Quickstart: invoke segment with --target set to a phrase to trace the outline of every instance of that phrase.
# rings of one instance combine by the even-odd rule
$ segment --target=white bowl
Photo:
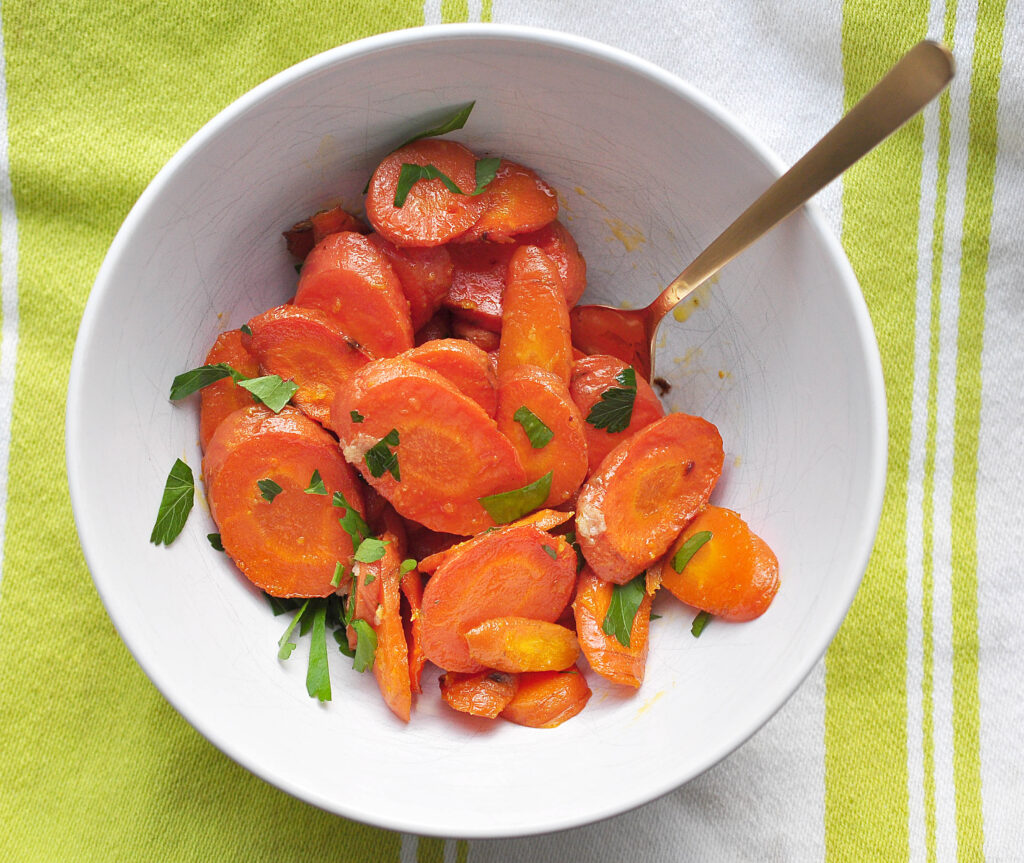
[[[385,709],[371,674],[357,675],[343,656],[332,650],[333,701],[323,707],[305,694],[305,642],[285,664],[276,659],[276,642],[286,624],[205,539],[215,527],[200,500],[179,540],[167,549],[148,543],[165,477],[176,457],[199,469],[196,399],[176,406],[166,398],[173,375],[200,364],[217,333],[291,297],[297,279],[279,232],[334,199],[354,206],[374,164],[401,140],[456,106],[477,100],[466,129],[453,135],[481,154],[502,154],[533,167],[561,192],[564,218],[589,263],[589,300],[645,304],[781,171],[778,160],[707,97],[645,61],[593,42],[529,28],[469,25],[405,30],[346,45],[289,68],[239,99],[195,134],[146,189],[114,240],[89,300],[74,353],[67,412],[68,473],[76,523],[97,588],[123,640],[155,685],[192,725],[229,756],[276,786],[324,809],[380,826],[422,834],[468,837],[523,835],[584,824],[640,805],[688,781],[736,748],[778,709],[824,652],[853,598],[868,559],[882,503],[886,429],[882,377],[872,329],[851,268],[813,208],[799,212],[729,266],[684,323],[669,320],[658,369],[673,385],[667,406],[715,421],[726,443],[726,469],[713,500],[740,511],[777,552],[783,585],[770,611],[752,624],[711,623],[698,641],[688,631],[694,612],[664,596],[657,602],[646,681],[638,693],[626,696],[589,674],[594,696],[582,714],[552,731],[462,718],[441,704],[431,675],[406,727]]]

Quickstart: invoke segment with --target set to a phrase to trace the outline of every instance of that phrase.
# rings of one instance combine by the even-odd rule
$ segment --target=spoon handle
[[[816,144],[736,219],[677,277],[649,307],[653,321],[659,320],[690,293],[746,248],[819,191],[911,118],[942,91],[954,75],[954,60],[948,49],[939,43],[925,40],[915,46]]]

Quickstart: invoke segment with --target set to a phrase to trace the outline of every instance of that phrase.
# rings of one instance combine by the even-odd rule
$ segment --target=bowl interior
[[[711,624],[698,641],[688,631],[694,612],[663,596],[656,604],[646,683],[628,696],[588,674],[594,695],[585,712],[554,731],[460,718],[441,704],[430,675],[407,728],[385,710],[372,675],[357,675],[342,654],[331,651],[333,702],[320,706],[305,694],[305,641],[287,663],[277,661],[275,644],[286,624],[205,539],[215,527],[201,499],[180,538],[166,550],[147,543],[166,473],[177,456],[199,468],[197,402],[173,405],[166,398],[172,376],[200,364],[217,333],[291,297],[297,279],[279,232],[334,200],[358,208],[368,172],[392,147],[454,106],[477,100],[466,129],[453,135],[481,154],[502,154],[533,167],[560,191],[563,217],[589,263],[588,299],[644,305],[778,173],[774,160],[710,102],[647,64],[582,40],[520,29],[465,27],[390,34],[330,52],[283,73],[233,105],[198,134],[148,188],[115,240],[89,302],[74,359],[68,409],[69,474],[76,520],[95,582],[121,635],[151,679],[191,723],[225,752],[259,775],[320,807],[383,826],[434,835],[489,836],[524,834],[577,825],[639,805],[693,777],[744,741],[792,692],[831,640],[859,583],[876,527],[884,468],[884,415],[876,346],[849,267],[813,212],[800,212],[734,262],[666,327],[657,371],[673,385],[666,404],[717,423],[726,445],[726,469],[713,500],[737,510],[776,549],[783,585],[770,612],[751,624]]]

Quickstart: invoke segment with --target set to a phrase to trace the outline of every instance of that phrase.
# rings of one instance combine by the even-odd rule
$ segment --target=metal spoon
[[[573,343],[586,353],[609,353],[627,362],[650,379],[656,332],[665,315],[720,269],[920,111],[945,88],[954,75],[955,64],[949,49],[928,39],[917,44],[829,132],[734,221],[645,309],[629,310],[599,305],[579,306],[571,311]]]

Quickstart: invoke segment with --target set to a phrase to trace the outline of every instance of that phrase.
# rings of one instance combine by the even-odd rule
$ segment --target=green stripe
[[[467,840],[458,840],[456,848],[457,855],[456,858],[456,863],[467,863],[468,859],[469,846]],[[488,21],[490,21],[489,17],[482,19]]]
[[[416,856],[417,863],[443,863],[445,840],[441,839],[421,837],[418,840]]]
[[[842,241],[868,302],[882,357],[890,428],[886,492],[877,540],[864,580],[847,618],[826,656],[825,743],[825,838],[828,857],[845,860],[901,860],[908,855],[906,644],[906,501],[914,359],[914,320],[918,230],[924,125],[919,117],[846,173],[843,182]],[[845,0],[843,13],[842,46],[846,109],[850,107],[926,32],[928,7],[924,0]]]
[[[481,21],[490,23],[492,20],[492,0],[483,0],[482,5]]]
[[[441,9],[441,17],[442,23],[460,23],[467,22],[469,17],[468,0],[442,0]]]

